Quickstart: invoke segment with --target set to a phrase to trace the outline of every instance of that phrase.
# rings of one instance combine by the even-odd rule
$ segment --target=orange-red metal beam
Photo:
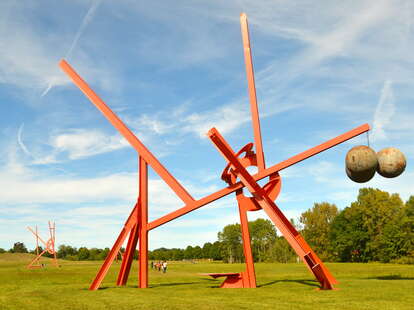
[[[36,228],[36,232],[35,232],[30,228],[32,227],[27,227],[28,230],[32,232],[32,233],[36,238],[37,243],[38,245],[38,240],[39,240],[43,243],[45,247],[47,247],[47,243],[38,235],[37,230],[37,225]]]
[[[145,146],[103,101],[76,72],[65,60],[61,60],[59,64],[61,68],[72,80],[91,102],[98,108],[107,119],[145,160],[157,173],[171,188],[184,203],[190,203],[194,201],[191,195],[186,190],[168,171],[158,160]]]
[[[124,253],[122,256],[122,261],[120,269],[117,280],[117,285],[120,286],[126,285],[129,275],[134,255],[137,246],[138,238],[139,225],[135,224],[132,228],[129,234],[129,236],[126,248]],[[116,255],[116,259],[117,257],[119,255]]]
[[[368,131],[370,128],[368,124],[364,124],[354,129],[336,137],[317,146],[309,149],[275,165],[259,172],[252,176],[256,182],[276,172],[280,171],[306,159],[346,141],[352,138]],[[244,186],[241,181],[232,186],[226,187],[200,199],[187,204],[183,207],[161,217],[153,221],[148,224],[148,230],[151,230],[201,207],[232,193],[239,189],[243,188]]]
[[[143,157],[139,157],[139,199],[140,203],[139,224],[139,288],[148,288],[148,169],[147,164]]]
[[[243,251],[245,259],[246,271],[243,275],[247,277],[248,287],[252,288],[256,288],[256,278],[253,258],[251,246],[251,240],[248,226],[248,222],[247,211],[239,201],[238,205],[239,207],[239,211],[241,227],[243,247]],[[238,193],[241,194],[243,193]]]
[[[257,160],[258,171],[265,169],[265,162],[263,149],[261,132],[259,115],[258,108],[256,91],[254,74],[251,50],[247,17],[245,13],[240,14],[240,22],[244,53],[245,62],[247,79],[248,83],[248,90],[250,102],[251,114],[255,145]]]

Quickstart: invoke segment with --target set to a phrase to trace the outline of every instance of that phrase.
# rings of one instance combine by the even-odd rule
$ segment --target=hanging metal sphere
[[[406,164],[406,159],[403,153],[399,150],[395,148],[390,147],[383,149],[377,153],[378,163],[377,172],[382,176],[388,178],[393,178],[399,176],[405,170]]]
[[[356,146],[349,150],[347,154],[345,159],[346,167],[346,173],[349,178],[353,181],[359,183],[363,183],[369,181],[375,174],[378,164],[376,153],[370,147],[361,145],[362,146]]]

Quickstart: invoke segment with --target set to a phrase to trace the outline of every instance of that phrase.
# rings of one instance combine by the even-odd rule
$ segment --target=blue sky
[[[58,61],[64,57],[187,189],[197,199],[225,186],[219,177],[225,163],[204,133],[215,125],[236,150],[253,140],[250,119],[239,19],[241,11],[248,15],[266,162],[269,166],[367,122],[374,127],[369,136],[371,145],[376,151],[389,146],[397,147],[405,153],[408,163],[405,173],[396,179],[386,179],[379,176],[362,185],[350,182],[344,171],[344,156],[352,146],[368,143],[366,134],[282,171],[282,192],[276,202],[289,218],[296,218],[316,202],[327,201],[343,208],[356,198],[359,187],[368,186],[399,193],[405,201],[414,192],[413,147],[414,51],[414,3],[410,1],[266,1],[157,1],[143,2],[123,0],[20,1],[4,0],[0,2],[0,208],[0,247],[9,248],[18,240],[32,248],[35,241],[25,226],[38,225],[41,235],[47,237],[47,220],[56,220],[57,243],[91,247],[111,246],[137,198],[137,154],[85,97],[58,68]],[[232,195],[150,232],[150,249],[161,247],[182,247],[216,241],[217,233],[225,225],[238,222],[237,203]],[[183,205],[154,173],[150,172],[149,220],[155,219]],[[267,216],[260,211],[249,214],[251,220]]]

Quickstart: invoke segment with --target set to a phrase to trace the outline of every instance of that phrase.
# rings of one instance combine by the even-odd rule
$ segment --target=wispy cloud
[[[129,143],[124,138],[119,135],[108,135],[98,130],[94,130],[74,129],[51,137],[51,145],[57,153],[67,152],[69,159],[73,160],[83,158],[116,150],[129,146]]]
[[[32,155],[28,150],[25,144],[24,144],[22,136],[24,127],[24,123],[23,122],[19,128],[17,135],[17,140],[18,144],[23,152],[27,155],[32,156]]]
[[[23,152],[31,157],[30,163],[36,165],[43,165],[81,159],[118,150],[129,146],[129,143],[121,136],[117,134],[113,135],[109,135],[97,129],[69,129],[57,134],[51,134],[47,143],[37,146],[35,151],[29,152],[22,140],[22,125],[18,132],[18,144]]]
[[[86,14],[81,23],[80,27],[79,27],[74,39],[65,57],[66,59],[70,57],[77,44],[79,39],[85,30],[87,26],[93,19],[97,9],[101,3],[103,1],[101,0],[93,0]]]
[[[79,27],[68,51],[65,56],[67,60],[71,55],[77,44],[80,38],[88,24],[92,21],[96,11],[100,4],[102,0],[93,0],[86,14],[81,23],[80,27]],[[45,90],[42,92],[41,97],[44,97],[52,88],[55,84],[56,79],[50,79],[50,80]]]
[[[386,80],[383,85],[381,92],[380,98],[375,110],[373,120],[373,130],[370,138],[374,141],[388,139],[385,131],[386,126],[390,124],[392,118],[395,113],[394,94],[393,95],[392,80]]]

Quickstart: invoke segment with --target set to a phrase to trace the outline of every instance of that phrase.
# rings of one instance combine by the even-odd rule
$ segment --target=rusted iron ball
[[[363,183],[369,181],[375,174],[378,164],[377,156],[374,150],[373,151],[370,147],[361,145],[362,146],[356,146],[349,150],[347,154],[345,159],[346,167],[346,173],[349,178],[353,181],[359,183]]]
[[[377,172],[382,176],[388,178],[393,178],[398,176],[404,172],[406,165],[406,159],[403,153],[399,150],[392,147],[382,149],[382,150],[377,153],[378,163]]]

